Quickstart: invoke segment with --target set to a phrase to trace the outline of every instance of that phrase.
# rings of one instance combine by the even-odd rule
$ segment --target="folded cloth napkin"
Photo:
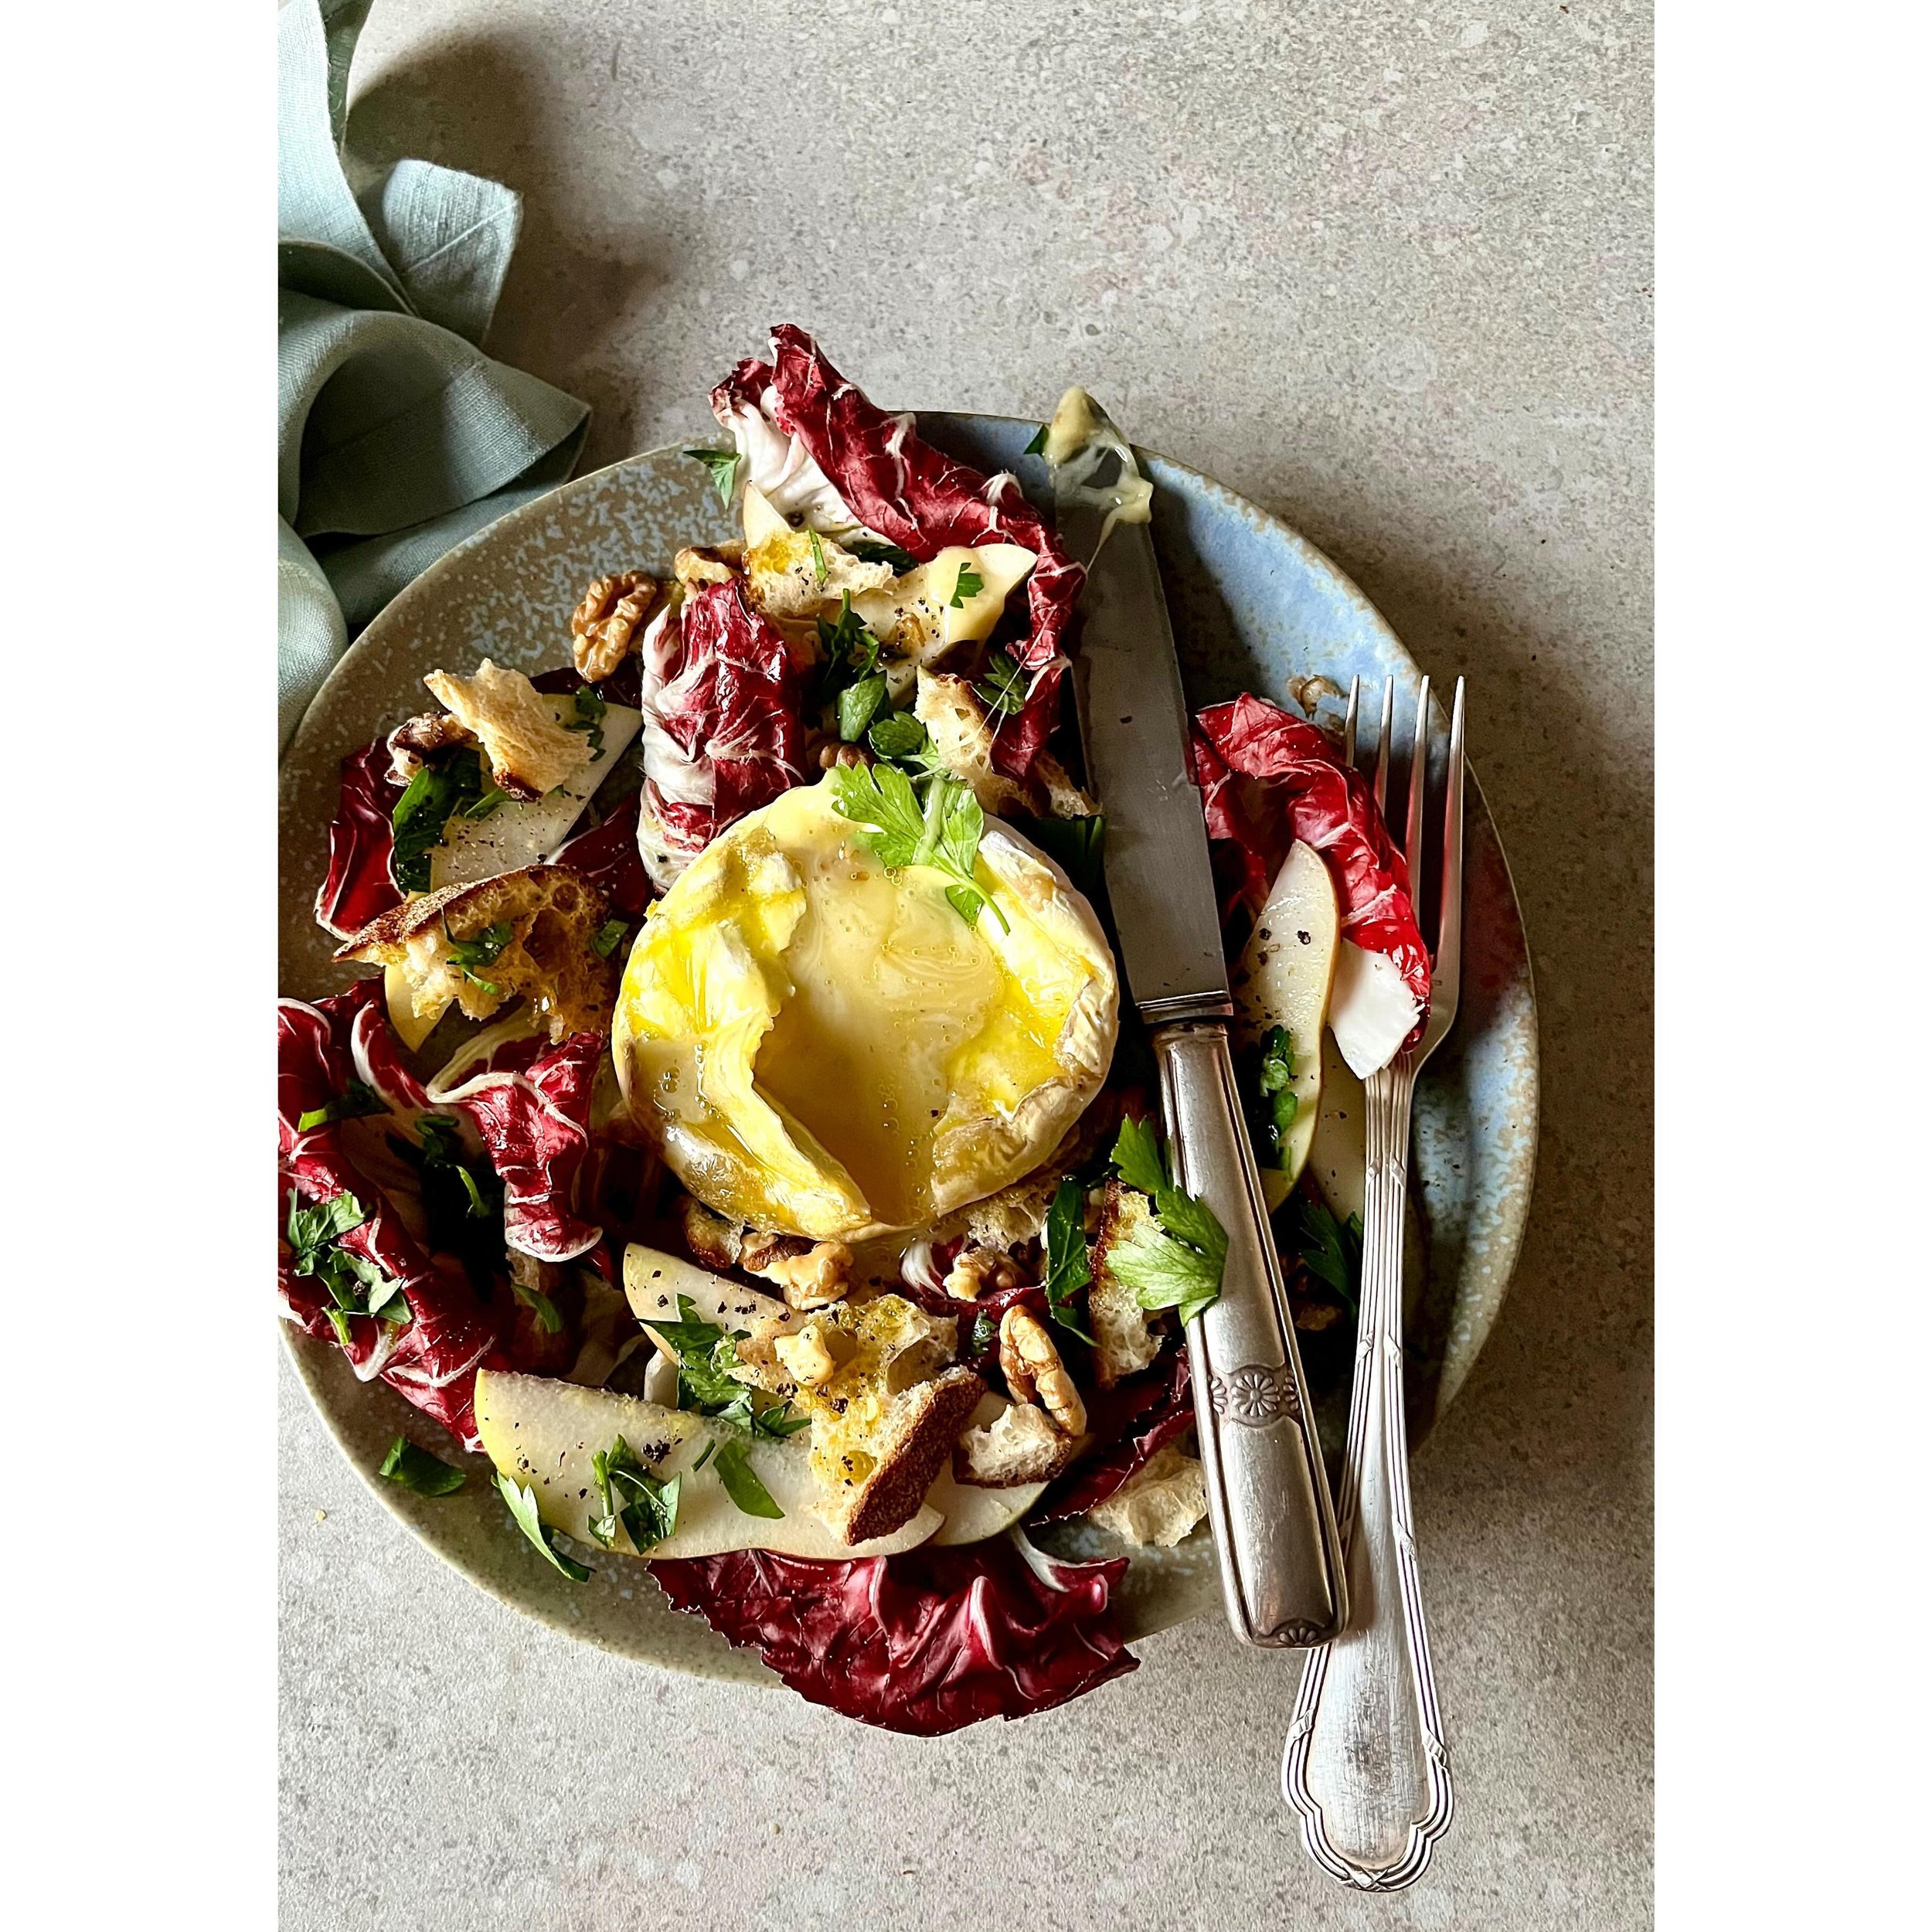
[[[417,160],[372,168],[345,148],[348,69],[372,0],[286,0],[279,13],[279,743],[284,747],[349,638],[421,570],[468,535],[567,478],[582,451],[588,406],[530,376],[488,359],[478,347],[495,308],[519,232],[520,199],[502,185]]]

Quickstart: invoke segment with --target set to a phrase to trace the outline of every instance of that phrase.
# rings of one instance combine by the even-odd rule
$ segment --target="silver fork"
[[[1464,691],[1458,679],[1450,726],[1440,853],[1440,913],[1433,957],[1430,1009],[1420,1039],[1366,1082],[1367,1158],[1359,1338],[1338,1510],[1350,1609],[1349,1628],[1325,1648],[1310,1651],[1283,1754],[1283,1796],[1301,1817],[1303,1838],[1311,1857],[1335,1878],[1363,1891],[1394,1891],[1416,1881],[1451,1820],[1454,1800],[1417,1580],[1403,1403],[1402,1259],[1407,1159],[1415,1075],[1451,1026],[1458,1007],[1461,930]],[[1403,846],[1420,924],[1430,866],[1423,837],[1428,779],[1430,681],[1423,678],[1418,697]],[[1378,808],[1386,811],[1395,692],[1385,685],[1372,785]],[[1355,762],[1361,681],[1352,683],[1345,728],[1345,756]]]

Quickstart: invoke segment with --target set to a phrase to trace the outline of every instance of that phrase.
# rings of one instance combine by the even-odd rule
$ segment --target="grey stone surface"
[[[284,1374],[283,1699],[285,1925],[454,1932],[501,1926],[617,1932],[664,1923],[893,1927],[1638,1927],[1649,1923],[1650,857],[1648,14],[1630,0],[1395,7],[1378,3],[720,5],[720,0],[379,0],[355,76],[364,138],[509,181],[526,196],[526,231],[492,347],[594,403],[593,462],[702,429],[704,388],[778,318],[804,322],[884,402],[1036,413],[1073,379],[1102,393],[1137,439],[1214,473],[1291,521],[1353,573],[1431,672],[1473,679],[1473,750],[1517,872],[1543,998],[1546,1116],[1529,1247],[1497,1332],[1455,1409],[1415,1462],[1422,1560],[1458,1781],[1458,1819],[1422,1884],[1386,1902],[1345,1896],[1308,1867],[1274,1791],[1294,1671],[1202,1624],[1146,1644],[1138,1675],[1060,1713],[925,1744],[869,1733],[787,1697],[722,1689],[623,1665],[519,1619],[434,1563],[363,1494]]]

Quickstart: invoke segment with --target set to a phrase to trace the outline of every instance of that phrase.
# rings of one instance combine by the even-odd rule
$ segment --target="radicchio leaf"
[[[499,1332],[459,1269],[437,1266],[410,1236],[390,1202],[345,1152],[342,1123],[332,1122],[303,1133],[298,1126],[301,1117],[342,1094],[353,1071],[351,1030],[381,993],[380,980],[369,980],[318,1002],[279,1000],[277,1085],[279,1164],[284,1201],[291,1182],[302,1205],[327,1202],[346,1191],[364,1207],[368,1218],[338,1237],[342,1248],[372,1261],[402,1286],[411,1319],[401,1327],[366,1315],[350,1315],[344,1352],[360,1378],[380,1377],[472,1448],[478,1444],[473,1410],[474,1375],[478,1368],[508,1366]],[[327,1313],[331,1298],[318,1279],[297,1274],[285,1250],[279,1274],[285,1311],[307,1332],[323,1340],[341,1340]]]
[[[1111,1390],[1094,1391],[1087,1398],[1088,1432],[1099,1447],[1097,1453],[1087,1454],[1046,1492],[1026,1520],[1043,1528],[1086,1513],[1111,1497],[1161,1449],[1184,1434],[1196,1422],[1190,1390],[1189,1357],[1182,1344],[1148,1370],[1124,1379]]]
[[[651,888],[640,857],[638,835],[640,799],[634,794],[614,809],[600,825],[569,840],[557,852],[554,862],[570,867],[598,887],[617,911],[633,920],[641,916],[651,896]]]
[[[653,1572],[676,1607],[699,1614],[736,1645],[754,1648],[787,1684],[808,1699],[884,1730],[937,1736],[993,1716],[1019,1717],[1052,1708],[1138,1667],[1120,1634],[1110,1600],[1128,1567],[1125,1558],[1085,1565],[1042,1559],[1038,1573],[1005,1538],[991,1543],[839,1563],[815,1563],[753,1550],[653,1563]]]
[[[539,1036],[506,1039],[453,1087],[432,1083],[437,1104],[462,1110],[474,1122],[505,1189],[505,1238],[507,1244],[542,1261],[562,1264],[585,1253],[598,1243],[603,1230],[576,1213],[577,1182],[592,1145],[589,1123],[594,1086],[604,1043],[601,1035],[574,1033],[552,1047]]]
[[[389,780],[390,756],[386,739],[380,737],[342,760],[337,815],[328,828],[329,859],[326,878],[317,896],[316,917],[318,923],[339,938],[349,939],[380,914],[401,903],[403,896],[390,876],[389,865],[393,842],[393,812],[402,791]]]
[[[1209,836],[1230,842],[1240,857],[1241,876],[1236,900],[1258,911],[1291,844],[1298,839],[1322,855],[1335,883],[1341,912],[1340,935],[1366,951],[1388,955],[1425,1015],[1429,1000],[1430,964],[1412,907],[1406,862],[1391,842],[1367,781],[1316,726],[1250,694],[1199,713],[1192,742]]]
[[[1030,675],[1026,702],[993,741],[993,762],[1010,777],[1025,778],[1057,720],[1057,687],[1066,666],[1063,644],[1084,577],[1008,472],[989,478],[920,439],[911,415],[893,416],[879,409],[832,366],[810,335],[790,324],[773,331],[770,362],[743,361],[711,393],[714,415],[736,435],[744,412],[773,423],[803,446],[860,524],[923,562],[948,546],[1010,542],[1035,552],[1038,560],[1027,580],[1029,631],[1013,651]]]
[[[745,600],[741,584],[734,581],[696,584],[674,618],[653,624],[640,649],[645,811],[640,821],[640,845],[647,831],[666,848],[673,873],[730,825],[803,781],[804,730],[799,706],[800,666],[794,663],[784,637]]]

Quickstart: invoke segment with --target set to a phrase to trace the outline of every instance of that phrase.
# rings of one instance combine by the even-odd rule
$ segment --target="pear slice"
[[[624,1250],[624,1292],[638,1321],[648,1327],[654,1321],[680,1320],[679,1297],[692,1302],[697,1318],[731,1330],[746,1327],[757,1332],[761,1324],[770,1323],[787,1328],[803,1320],[781,1300],[753,1290],[682,1258],[641,1243],[631,1243]]]
[[[1293,1062],[1289,1086],[1298,1104],[1284,1148],[1284,1166],[1260,1170],[1264,1191],[1270,1213],[1287,1197],[1308,1158],[1319,1114],[1328,1009],[1337,954],[1339,921],[1335,886],[1325,862],[1308,845],[1296,842],[1278,873],[1233,978],[1240,1043],[1251,1049],[1270,1026],[1282,1026],[1292,1037]]]
[[[1350,1067],[1332,1035],[1325,1033],[1321,1040],[1320,1100],[1308,1158],[1311,1175],[1325,1205],[1339,1222],[1363,1213],[1365,1209],[1366,1100],[1364,1083]]]
[[[893,1534],[855,1546],[841,1543],[815,1512],[821,1493],[803,1441],[753,1439],[724,1424],[628,1396],[543,1377],[481,1370],[476,1378],[475,1413],[483,1448],[498,1471],[534,1492],[542,1520],[593,1549],[598,1547],[588,1529],[599,1505],[592,1458],[622,1435],[645,1468],[662,1478],[681,1477],[677,1526],[672,1536],[643,1553],[654,1559],[693,1557],[758,1549],[815,1560],[835,1560],[901,1552],[927,1541],[940,1527],[940,1512],[928,1504]],[[777,1519],[746,1515],[733,1502],[717,1472],[716,1451],[733,1442],[744,1448],[752,1471],[784,1515]],[[638,1555],[620,1526],[616,1553]]]

